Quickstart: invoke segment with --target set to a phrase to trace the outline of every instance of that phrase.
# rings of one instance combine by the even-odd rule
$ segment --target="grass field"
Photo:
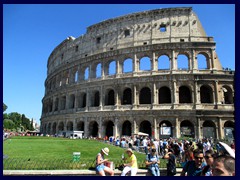
[[[43,168],[50,169],[66,169],[70,168],[77,169],[81,168],[84,169],[94,166],[94,161],[98,152],[104,147],[108,147],[110,151],[108,156],[104,157],[114,162],[115,166],[117,166],[122,163],[121,156],[124,153],[125,149],[111,145],[106,143],[93,140],[82,140],[78,139],[74,140],[65,138],[45,137],[41,137],[33,136],[28,137],[16,136],[3,142],[3,153],[9,157],[4,160],[4,169],[19,169],[21,165],[23,166],[22,160],[25,164],[29,164],[28,169],[35,169],[39,168],[37,164],[45,162]],[[135,152],[138,162],[140,168],[144,168],[145,166],[144,162],[147,155]],[[73,152],[81,152],[80,161],[78,164],[71,164],[73,159]],[[14,166],[14,167],[7,165],[7,162],[13,164],[13,162],[19,162],[19,165]],[[166,161],[161,159],[161,167],[166,167]],[[70,164],[68,165],[63,165],[64,164]]]

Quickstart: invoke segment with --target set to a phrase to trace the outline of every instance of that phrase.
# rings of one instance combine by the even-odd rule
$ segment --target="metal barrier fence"
[[[35,159],[20,159],[12,158],[8,158],[3,160],[3,169],[6,170],[64,170],[75,170],[94,169],[95,167],[95,161],[89,160],[81,160],[77,162],[72,160],[60,159],[43,160]],[[114,168],[118,168],[124,162],[121,160],[112,161],[114,162]],[[139,161],[138,164],[139,168],[144,169],[146,168],[145,161]],[[161,163],[159,168],[166,168],[166,163]]]

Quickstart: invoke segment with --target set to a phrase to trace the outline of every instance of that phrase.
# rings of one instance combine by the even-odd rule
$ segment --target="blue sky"
[[[217,44],[216,49],[218,56],[223,67],[227,68],[235,69],[235,5],[225,4],[202,5],[180,4],[129,4],[113,5],[109,4],[89,5],[85,4],[71,5],[46,4],[36,5],[21,4],[19,5],[9,4],[3,6],[3,101],[8,107],[6,113],[17,112],[26,115],[29,119],[33,118],[39,122],[42,110],[42,105],[41,101],[45,92],[44,82],[47,76],[47,59],[54,48],[65,39],[69,36],[78,37],[86,32],[87,27],[96,23],[112,18],[136,12],[160,8],[179,7],[193,7],[193,11],[197,14],[208,36],[212,36]]]

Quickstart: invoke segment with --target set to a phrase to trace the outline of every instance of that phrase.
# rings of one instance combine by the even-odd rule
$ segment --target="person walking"
[[[152,152],[148,154],[146,158],[145,164],[147,165],[149,170],[153,176],[160,176],[159,164],[160,164],[159,156],[157,154],[156,149],[152,149],[151,151]]]
[[[104,165],[104,163],[108,161],[108,159],[104,159],[104,155],[107,155],[108,157],[109,150],[106,146],[105,148],[101,149],[100,153],[97,154],[96,159],[96,167],[95,169],[97,173],[101,176],[105,176],[105,172],[111,175],[112,176],[114,175],[114,171],[110,168]]]
[[[123,159],[127,161],[127,163],[124,163],[124,168],[121,174],[121,176],[125,176],[130,170],[131,172],[131,176],[136,176],[138,168],[137,159],[133,152],[131,148],[128,148],[126,151],[126,152],[128,156],[129,157]]]

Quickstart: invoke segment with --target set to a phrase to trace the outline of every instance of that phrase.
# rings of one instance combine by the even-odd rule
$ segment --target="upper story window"
[[[64,55],[63,53],[61,56],[61,59],[63,59]]]
[[[128,29],[124,31],[125,38],[126,37],[130,36],[130,29],[129,31]]]
[[[166,32],[166,25],[160,25],[160,32]]]
[[[78,52],[79,46],[75,46],[75,52]]]
[[[101,40],[101,37],[99,37],[96,39],[96,43],[99,44],[100,44]]]

